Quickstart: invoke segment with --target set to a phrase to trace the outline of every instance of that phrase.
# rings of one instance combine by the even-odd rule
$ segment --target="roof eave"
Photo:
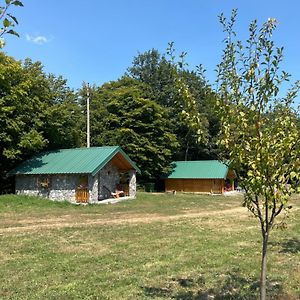
[[[119,151],[124,157],[138,173],[141,174],[141,172],[139,168],[136,165],[127,155],[121,148],[122,147],[116,147],[116,148],[101,164],[91,172],[92,176],[94,176],[111,160]]]

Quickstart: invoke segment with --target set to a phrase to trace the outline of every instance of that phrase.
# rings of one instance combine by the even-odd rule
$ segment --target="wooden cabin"
[[[236,176],[234,171],[229,169],[227,165],[217,160],[208,160],[204,161],[180,161],[174,162],[174,169],[165,179],[165,192],[172,192],[176,191],[181,192],[209,193],[214,194],[222,194],[226,191],[234,190],[234,180]]]

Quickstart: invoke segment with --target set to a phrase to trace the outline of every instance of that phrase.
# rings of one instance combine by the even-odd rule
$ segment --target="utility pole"
[[[89,85],[87,82],[87,148],[90,148],[90,106],[89,108],[90,102],[90,96]]]

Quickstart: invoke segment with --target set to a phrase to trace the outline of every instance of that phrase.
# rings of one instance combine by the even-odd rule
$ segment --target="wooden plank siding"
[[[192,192],[209,193],[222,194],[224,190],[224,180],[222,179],[165,179],[165,190],[168,191],[188,192]]]

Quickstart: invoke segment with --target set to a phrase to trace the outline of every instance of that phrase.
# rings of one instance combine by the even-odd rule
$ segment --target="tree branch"
[[[4,17],[10,5],[11,4],[9,4],[5,6],[1,15],[0,16],[0,20]]]
[[[259,206],[259,202],[258,197],[259,196],[255,195],[255,201],[252,201],[255,203],[256,207],[259,220],[260,220],[262,232],[263,236],[265,236],[266,231],[264,227],[265,223],[265,221],[264,221],[262,216],[260,207]]]

